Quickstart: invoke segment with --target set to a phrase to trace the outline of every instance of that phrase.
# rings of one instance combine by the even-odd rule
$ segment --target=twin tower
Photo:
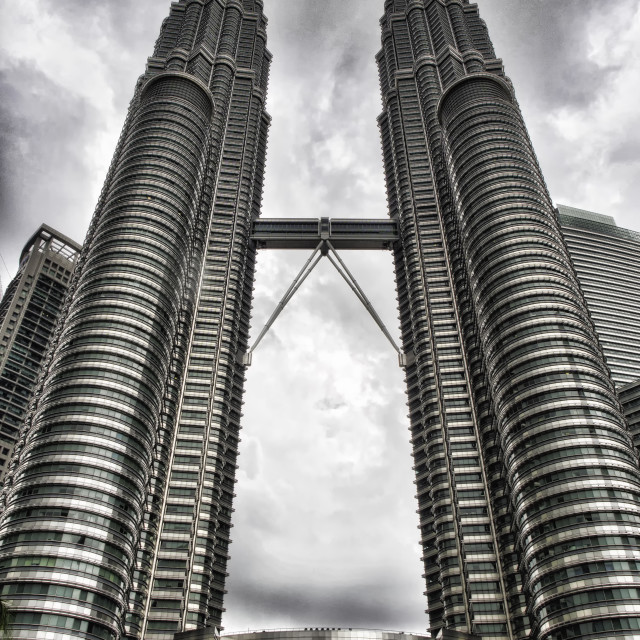
[[[270,62],[262,0],[182,0],[173,3],[132,101],[51,348],[3,487],[0,523],[0,599],[11,602],[15,639],[168,640],[176,633],[221,624],[256,251],[255,222],[259,217],[269,117],[264,109]],[[387,189],[413,447],[430,631],[457,630],[493,640],[631,639],[640,636],[640,474],[638,460],[512,88],[475,6],[466,0],[386,0],[382,21],[382,48],[377,57],[384,108],[379,120]]]

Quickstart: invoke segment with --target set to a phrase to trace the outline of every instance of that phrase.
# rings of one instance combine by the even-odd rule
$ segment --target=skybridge
[[[355,278],[337,252],[339,250],[390,250],[398,239],[398,230],[396,221],[381,219],[333,219],[324,217],[317,219],[301,218],[267,219],[258,219],[253,224],[251,237],[258,249],[311,249],[312,253],[281,299],[271,316],[251,347],[242,357],[242,363],[246,366],[251,365],[253,352],[293,296],[323,257],[327,257],[377,324],[398,355],[399,364],[403,367],[410,361],[406,355],[396,343]]]
[[[254,221],[251,236],[259,249],[315,249],[321,241],[329,241],[336,250],[371,250],[390,249],[394,242],[398,240],[398,228],[396,222],[388,219],[343,219],[321,218],[317,219],[301,218],[265,218]]]

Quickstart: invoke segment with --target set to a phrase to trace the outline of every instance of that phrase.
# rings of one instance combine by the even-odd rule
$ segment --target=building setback
[[[56,325],[81,246],[46,225],[42,225],[26,244],[21,254],[18,272],[9,285],[0,303],[0,484],[3,479],[23,419],[46,354],[48,344]]]
[[[250,226],[259,214],[268,122],[264,104],[269,62],[261,0],[181,0],[174,2],[133,99],[71,286],[71,296],[34,409],[28,413],[3,489],[0,528],[0,597],[13,602],[15,638],[55,638],[169,640],[174,634],[218,626],[221,620],[255,255]],[[377,55],[383,99],[380,123],[390,214],[399,229],[394,251],[431,633],[458,638],[470,633],[491,640],[635,637],[640,629],[640,469],[624,418],[515,97],[475,6],[464,0],[386,0],[382,21],[382,51]]]

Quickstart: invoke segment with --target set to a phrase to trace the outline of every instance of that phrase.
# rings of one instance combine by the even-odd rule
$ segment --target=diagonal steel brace
[[[323,249],[324,241],[321,241],[318,245],[293,281],[276,307],[266,324],[250,349],[244,354],[243,363],[246,366],[250,366],[252,359],[252,354],[261,341],[290,300],[321,259],[323,254],[317,255]]]
[[[335,249],[329,241],[326,241],[330,253],[326,254],[329,260],[352,290],[379,327],[398,355],[400,367],[406,366],[406,359],[405,355],[390,334],[380,317],[355,278],[344,263]],[[335,261],[331,254],[337,259]]]
[[[327,256],[329,260],[352,290],[372,317],[390,343],[398,354],[400,367],[405,367],[407,363],[407,358],[396,343],[355,278],[342,260],[335,249],[327,239],[323,239],[318,245],[291,284],[252,346],[243,356],[242,363],[246,366],[250,366],[252,362],[252,354],[287,304],[316,266],[323,256]]]

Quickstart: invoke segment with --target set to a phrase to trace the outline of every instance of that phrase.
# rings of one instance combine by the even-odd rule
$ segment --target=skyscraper
[[[640,416],[638,409],[640,386],[640,234],[634,231],[618,227],[612,217],[558,204],[559,218],[563,234],[603,350],[621,401],[637,449],[640,450]]]
[[[604,353],[614,381],[619,388],[640,378],[640,233],[618,227],[612,217],[558,204],[559,218],[563,234],[591,315],[597,330]]]
[[[35,412],[29,415],[4,486],[0,549],[1,597],[12,600],[17,637],[32,637],[47,630],[82,638],[169,637],[176,631],[220,622],[233,490],[243,376],[240,354],[246,349],[255,251],[249,239],[251,221],[259,214],[268,119],[264,109],[269,60],[261,0],[183,0],[173,3],[145,72],[139,81],[70,287],[72,296]]]
[[[14,602],[16,634],[25,639],[56,631],[62,638],[170,638],[174,632],[220,624],[255,252],[250,228],[259,211],[268,122],[264,102],[269,64],[261,0],[184,0],[174,3],[137,89],[71,287],[72,295],[34,411],[27,416],[3,493],[5,508],[0,524],[0,595]],[[387,0],[382,21],[383,49],[378,56],[384,108],[380,118],[390,211],[400,235],[394,247],[431,627],[496,639],[633,636],[640,622],[636,559],[640,476],[636,457],[545,186],[513,94],[475,6],[460,0]]]
[[[46,225],[42,225],[26,244],[21,254],[18,272],[9,285],[0,303],[0,483],[3,478],[23,418],[45,356],[47,347],[63,304],[68,285],[75,266],[75,261],[81,246]]]
[[[380,117],[390,214],[399,220],[400,240],[394,253],[405,352],[415,354],[415,362],[406,370],[413,438],[431,630],[447,627],[491,638],[554,638],[632,636],[640,621],[631,548],[640,542],[629,526],[638,519],[638,464],[562,237],[553,207],[510,84],[494,51],[476,5],[457,1],[386,1],[382,24],[384,45],[378,57],[384,109]],[[608,604],[599,604],[604,590]]]

